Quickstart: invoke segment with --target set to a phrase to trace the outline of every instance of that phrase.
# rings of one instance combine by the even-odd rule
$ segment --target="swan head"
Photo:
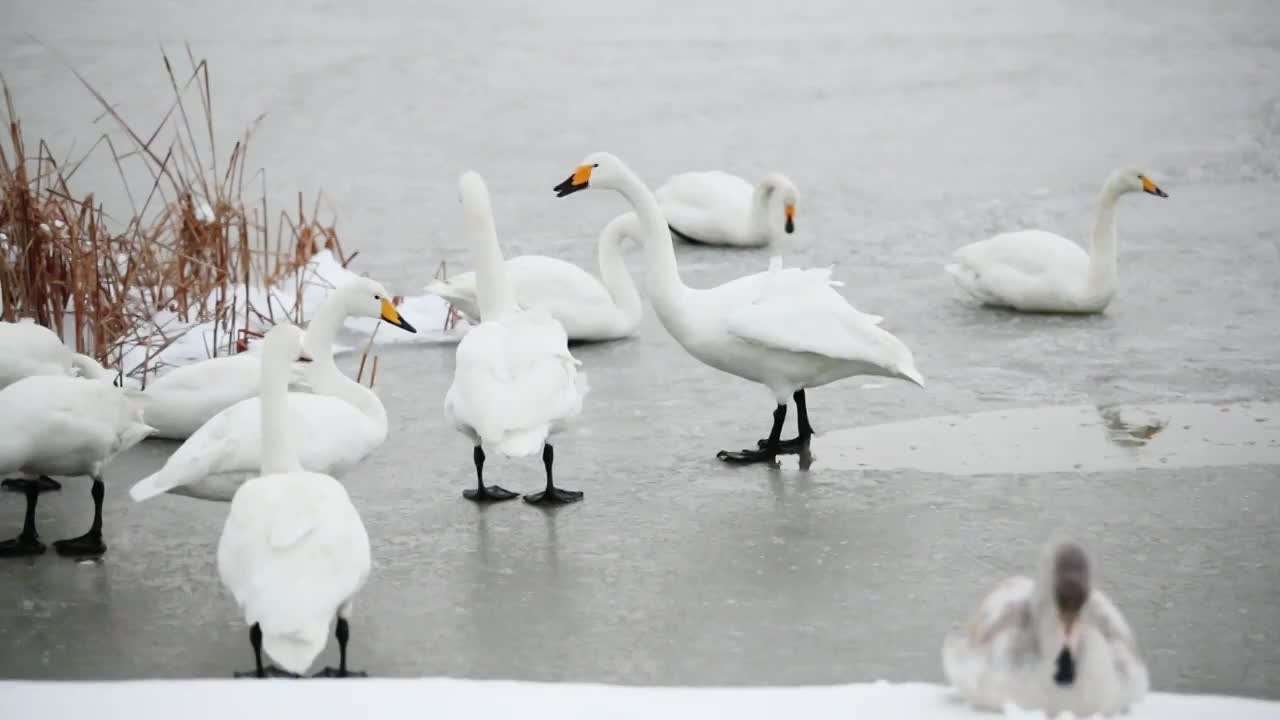
[[[1061,542],[1053,547],[1049,560],[1049,584],[1061,639],[1060,650],[1056,659],[1055,683],[1064,686],[1071,685],[1075,679],[1075,656],[1079,650],[1079,635],[1077,623],[1091,592],[1089,562],[1084,550],[1074,542]]]
[[[357,317],[368,317],[378,319],[412,333],[416,333],[416,329],[402,317],[393,303],[392,296],[383,285],[367,277],[358,277],[341,286],[337,291],[343,302],[343,306],[348,316]]]
[[[1142,192],[1166,199],[1168,194],[1163,190],[1141,170],[1133,167],[1127,167],[1115,170],[1108,179],[1105,188],[1108,192],[1117,195],[1134,192]]]
[[[798,191],[793,182],[788,178],[775,172],[770,176],[778,190],[782,201],[785,219],[784,231],[789,235],[795,231],[795,215]]]
[[[580,163],[569,177],[554,188],[558,197],[564,197],[575,192],[586,189],[593,184],[598,188],[618,188],[625,175],[625,167],[619,159],[607,152],[597,152],[589,155]]]
[[[274,326],[265,334],[263,344],[263,357],[279,357],[287,359],[291,363],[295,362],[308,363],[312,362],[312,358],[305,348],[304,339],[305,335],[302,329],[294,325],[286,323],[282,323]]]

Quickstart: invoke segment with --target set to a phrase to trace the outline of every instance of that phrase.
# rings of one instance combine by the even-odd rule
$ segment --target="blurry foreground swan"
[[[399,315],[383,285],[364,277],[351,284],[360,290],[352,295],[350,303],[368,305],[368,312],[357,312],[351,304],[326,304],[306,333],[305,346],[314,361],[305,376],[313,392],[288,392],[287,399],[290,421],[287,425],[303,467],[311,471],[340,476],[384,443],[388,433],[387,413],[378,395],[342,373],[333,360],[333,342],[342,319],[346,314],[375,316],[413,333],[415,329]],[[170,456],[159,470],[136,483],[129,492],[137,503],[166,492],[205,500],[228,501],[245,480],[259,473],[264,445],[258,397],[249,397],[221,411],[203,425]]]
[[[475,501],[511,500],[516,494],[497,486],[484,486],[482,473],[486,446],[510,457],[526,457],[541,450],[546,476],[546,490],[524,497],[530,503],[570,503],[581,499],[583,493],[556,488],[553,481],[553,446],[546,440],[580,413],[587,389],[585,374],[578,373],[579,362],[569,353],[565,329],[543,309],[520,310],[506,274],[485,182],[476,172],[463,173],[458,183],[467,231],[474,255],[478,301],[483,322],[468,332],[457,347],[455,375],[444,402],[445,417],[474,443],[473,457],[477,476],[477,488],[463,492],[466,498]]]
[[[1105,594],[1091,587],[1089,562],[1083,550],[1074,543],[1060,543],[1046,549],[1036,580],[1020,575],[1001,582],[983,602],[968,627],[947,635],[942,650],[943,668],[949,681],[970,704],[997,711],[1010,702],[1028,710],[1041,710],[1052,716],[1067,710],[1082,718],[1096,713],[1113,714],[1125,711],[1148,691],[1148,673],[1126,620]]]
[[[260,360],[253,355],[239,354],[209,359],[174,369],[149,385],[146,391],[151,398],[146,409],[146,422],[156,429],[155,437],[185,440],[218,413],[236,403],[256,395],[259,388]],[[307,327],[307,347],[314,356],[331,356],[333,343],[346,317],[371,317],[412,332],[413,328],[400,318],[381,285],[370,279],[361,277],[352,280],[334,290],[321,304]]]
[[[738,176],[720,171],[683,172],[670,177],[654,194],[671,230],[687,240],[707,244],[742,247],[759,247],[768,245],[774,240],[778,226],[771,218],[775,198],[779,198],[783,209],[783,230],[790,235],[794,230],[794,218],[798,192],[791,180],[780,173],[770,173],[754,186]]]
[[[667,222],[652,193],[630,168],[609,153],[593,153],[555,190],[560,198],[588,187],[615,190],[633,205],[640,222],[648,269],[648,296],[662,324],[690,355],[712,367],[768,387],[776,402],[770,434],[753,449],[717,454],[721,460],[738,463],[773,461],[779,452],[803,450],[813,433],[807,413],[805,389],[820,386],[854,375],[875,375],[904,379],[923,386],[910,350],[898,338],[877,326],[881,318],[859,312],[834,290],[830,269],[784,269],[776,259],[767,271],[746,276],[709,289],[689,288],[681,280]],[[797,404],[799,434],[794,440],[782,441],[780,436],[789,398]]]
[[[631,336],[636,332],[643,313],[642,301],[620,254],[620,243],[625,237],[639,238],[635,214],[626,213],[609,222],[601,233],[598,244],[599,279],[575,265],[556,258],[539,255],[523,255],[504,261],[504,270],[514,289],[515,297],[520,307],[546,311],[563,326],[570,341],[581,342],[605,341]],[[450,302],[472,321],[483,321],[477,299],[476,273],[472,271],[430,283],[426,289]]]
[[[58,554],[73,556],[96,556],[107,551],[102,538],[103,471],[113,458],[144,439],[153,430],[143,423],[145,395],[139,391],[116,387],[108,383],[57,375],[39,375],[23,378],[0,391],[0,473],[18,473],[31,477],[41,476],[70,477],[87,475],[91,478],[94,515],[90,529],[81,537],[54,542]],[[35,526],[35,511],[38,489],[34,483],[24,486],[26,497],[26,513],[23,529],[18,537],[0,544],[0,556],[34,555],[44,552],[45,546],[39,541]]]
[[[370,544],[366,530],[344,487],[331,476],[303,470],[294,447],[287,387],[293,362],[309,360],[302,347],[302,332],[292,325],[278,325],[267,333],[262,352],[260,423],[263,435],[262,474],[245,482],[232,500],[216,555],[221,582],[230,590],[248,622],[256,666],[253,671],[236,675],[264,677],[271,671],[262,664],[263,650],[292,675],[303,674],[324,648],[334,618],[340,655],[338,668],[326,668],[320,675],[338,677],[363,674],[348,671],[346,653],[353,598],[366,582],[371,566]]]
[[[965,291],[984,304],[1027,312],[1066,313],[1097,313],[1105,309],[1115,295],[1118,283],[1115,220],[1117,202],[1122,195],[1133,192],[1143,192],[1163,198],[1169,196],[1139,170],[1126,168],[1113,171],[1103,186],[1088,252],[1064,237],[1041,230],[1028,230],[1004,233],[962,247],[953,254],[953,261],[944,268]]]

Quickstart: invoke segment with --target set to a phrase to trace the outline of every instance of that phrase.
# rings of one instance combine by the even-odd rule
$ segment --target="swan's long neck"
[[[304,337],[304,347],[313,360],[317,367],[327,365],[334,368],[333,348],[338,333],[342,327],[346,316],[345,306],[338,292],[334,292],[322,303],[307,327]]]
[[[634,282],[621,256],[621,241],[626,235],[638,232],[638,223],[634,213],[624,213],[606,225],[600,236],[598,247],[598,264],[603,284],[609,292],[613,301],[629,324],[638,322],[643,312],[642,301]]]
[[[470,192],[463,200],[465,223],[472,249],[479,309],[483,320],[497,320],[518,310],[518,305],[505,270],[504,260],[498,240],[489,197]]]
[[[261,470],[263,474],[289,472],[301,469],[289,424],[288,388],[292,359],[278,354],[264,356],[260,379],[261,435]]]
[[[771,236],[770,218],[769,218],[771,202],[773,195],[777,189],[775,183],[769,178],[765,178],[755,186],[751,203],[750,230],[754,238],[767,238]]]
[[[1117,247],[1115,223],[1117,203],[1120,195],[1107,186],[1102,192],[1090,241],[1089,284],[1089,295],[1109,295],[1114,292],[1117,284]]]
[[[688,291],[680,277],[672,239],[666,219],[652,193],[636,175],[628,170],[616,189],[634,208],[640,223],[647,268],[646,284],[650,299],[659,318],[674,336],[673,323],[679,322],[685,296]]]
[[[384,436],[388,427],[388,419],[384,405],[373,391],[348,377],[338,369],[332,359],[330,350],[330,356],[326,363],[316,356],[314,366],[310,371],[310,383],[315,393],[332,397],[346,402],[370,419],[377,431]]]

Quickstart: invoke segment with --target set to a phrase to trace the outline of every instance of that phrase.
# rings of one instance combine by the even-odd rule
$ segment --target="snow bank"
[[[301,272],[272,288],[248,287],[237,284],[227,289],[227,297],[234,298],[236,331],[243,329],[247,302],[250,308],[248,329],[261,334],[275,320],[295,317],[300,296],[304,324],[333,290],[358,275],[342,266],[330,251],[326,250],[316,254]],[[194,323],[181,321],[176,311],[166,309],[157,313],[143,331],[146,341],[126,343],[120,360],[126,374],[131,374],[146,364],[162,374],[167,369],[200,361],[211,356],[213,347],[218,344],[218,354],[225,354],[228,337],[228,326],[222,322],[216,329],[212,321]],[[405,298],[399,307],[417,330],[417,335],[394,330],[377,332],[373,341],[375,345],[402,343],[456,343],[469,327],[464,321],[445,331],[447,303],[434,295]],[[347,320],[347,329],[370,336],[378,324],[377,320],[362,318]],[[365,343],[360,341],[357,346],[336,348],[339,352],[363,349]],[[259,338],[248,336],[249,352],[253,352]]]
[[[253,718],[380,718],[538,719],[637,720],[785,718],[860,720],[958,720],[994,717],[965,708],[942,686],[919,683],[773,688],[667,688],[440,679],[394,679],[340,680],[256,680],[148,681],[103,683],[59,682],[0,682],[0,704],[7,716],[29,720],[76,718],[145,720]],[[1155,693],[1127,717],[1137,720],[1203,720],[1210,717],[1234,720],[1273,720],[1280,717],[1280,703],[1238,698]],[[1044,716],[1011,708],[1004,716],[1027,720]]]

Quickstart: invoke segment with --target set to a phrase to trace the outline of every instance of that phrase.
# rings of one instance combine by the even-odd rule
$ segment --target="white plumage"
[[[290,673],[304,674],[325,646],[331,623],[339,618],[340,668],[330,674],[346,675],[346,630],[353,599],[366,582],[371,568],[370,544],[366,530],[344,487],[331,476],[302,470],[287,425],[293,420],[287,400],[289,365],[302,355],[302,331],[282,324],[269,331],[262,353],[262,389],[259,424],[265,449],[260,476],[248,480],[233,497],[217,550],[217,566],[222,583],[231,591],[249,626],[259,626],[262,650]],[[263,670],[259,654],[256,674]]]
[[[562,325],[570,341],[581,342],[605,341],[631,336],[636,332],[643,313],[642,301],[621,256],[620,243],[625,238],[639,236],[634,214],[626,213],[609,222],[600,234],[597,256],[600,274],[600,280],[578,266],[559,259],[540,255],[524,255],[504,260],[504,270],[520,307],[533,310],[543,310]],[[426,289],[452,303],[461,313],[474,322],[483,320],[478,304],[475,271],[469,271],[444,280],[432,281]]]
[[[655,191],[654,195],[671,229],[687,239],[706,244],[742,247],[759,247],[771,244],[781,228],[788,234],[794,231],[794,215],[798,192],[790,179],[779,173],[770,173],[754,186],[738,176],[720,171],[698,171],[674,175]],[[781,211],[774,211],[775,197],[780,200]]]
[[[56,333],[28,318],[15,322],[0,322],[0,389],[26,377],[41,375],[79,376],[91,379],[109,381],[116,377],[91,357],[75,352],[65,345]]]

